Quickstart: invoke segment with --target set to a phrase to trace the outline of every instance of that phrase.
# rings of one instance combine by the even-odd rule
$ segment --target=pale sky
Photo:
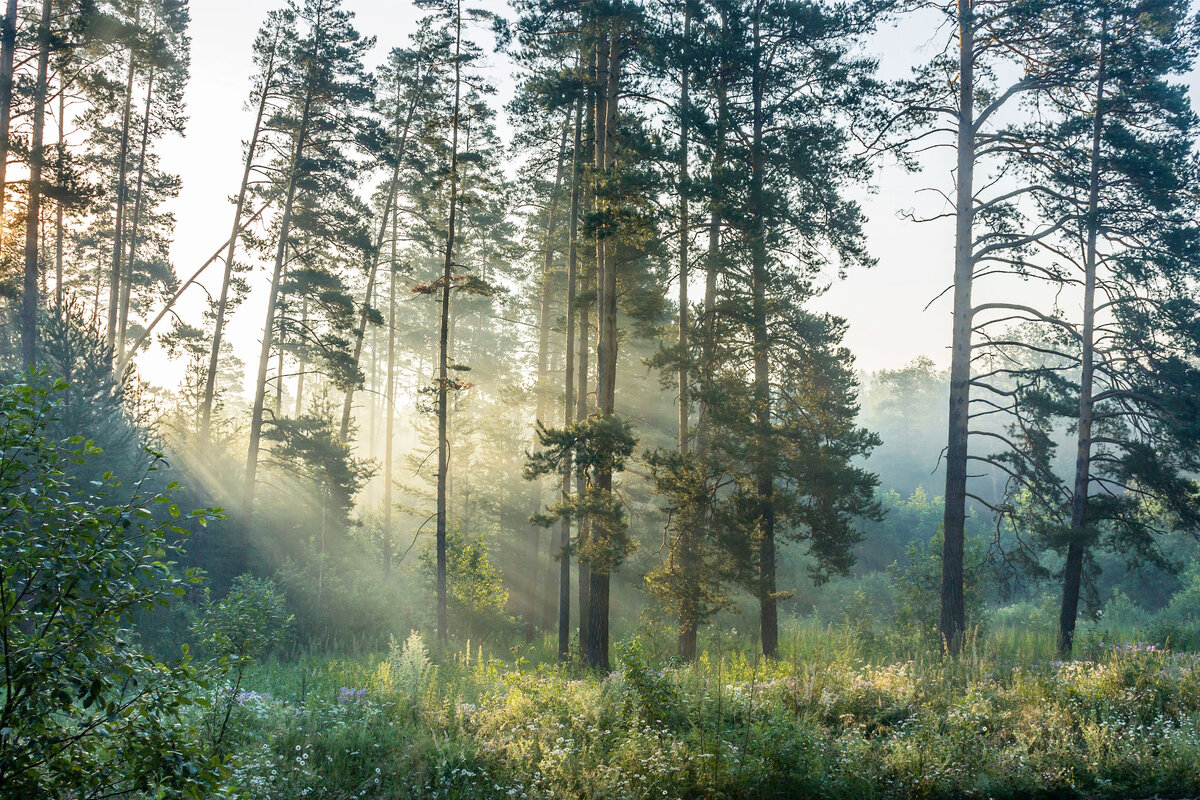
[[[861,195],[870,221],[867,228],[870,250],[879,259],[876,268],[853,272],[821,298],[817,306],[846,317],[850,322],[846,343],[856,355],[859,369],[895,368],[923,354],[944,365],[950,326],[948,299],[924,307],[951,281],[953,230],[949,221],[920,224],[898,218],[898,210],[936,208],[929,194],[918,195],[923,186],[949,187],[948,161],[931,159],[926,173],[911,175],[893,167],[884,168],[876,178],[874,195],[864,186]],[[249,90],[252,40],[267,12],[282,5],[281,0],[192,0],[192,72],[187,94],[190,121],[185,139],[166,142],[162,147],[164,168],[182,176],[182,192],[172,206],[178,221],[172,253],[177,273],[186,278],[227,238],[232,221],[232,207],[227,198],[237,190],[242,168],[242,144],[254,119],[243,106]],[[945,36],[929,27],[927,18],[880,31],[869,44],[879,55],[885,76],[905,75],[910,65],[927,59]],[[418,13],[406,0],[346,0],[345,6],[354,12],[359,31],[377,37],[376,64],[391,47],[404,44]],[[235,314],[230,333],[244,359],[252,361],[263,325],[262,288]],[[492,81],[499,87],[501,101],[511,96],[512,81],[508,63],[494,58]],[[159,359],[152,357],[156,374],[147,376],[156,384],[173,384],[169,373],[157,374]],[[194,288],[183,309],[198,309],[204,291]],[[220,263],[207,272],[207,286],[218,285]],[[251,280],[256,288],[267,278],[259,272]],[[488,4],[498,11],[506,8],[494,0]]]

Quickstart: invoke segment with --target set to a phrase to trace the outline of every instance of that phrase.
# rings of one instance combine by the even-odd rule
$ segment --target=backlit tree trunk
[[[689,325],[688,289],[689,271],[688,255],[689,241],[689,129],[690,99],[689,95],[690,67],[687,50],[690,41],[692,4],[685,0],[681,46],[684,50],[681,74],[679,118],[680,128],[679,231],[678,345],[680,354],[678,377],[678,446],[681,455],[686,457],[689,452],[689,373],[688,369]],[[677,647],[679,656],[689,662],[695,658],[697,640],[698,610],[693,593],[686,591],[681,603]],[[693,550],[695,545],[693,533],[686,524],[679,532],[679,550],[684,581],[695,580],[696,567]]]
[[[50,41],[51,0],[43,0],[42,10],[38,33],[38,58],[37,75],[33,99],[33,126],[30,156],[29,196],[27,210],[24,271],[21,317],[23,363],[28,370],[35,364],[36,354],[39,262],[38,235],[42,194],[42,174],[45,157],[43,141]]]
[[[109,346],[115,348],[121,295],[121,272],[123,251],[124,219],[127,189],[127,167],[134,81],[136,61],[134,53],[131,47],[129,54],[117,165],[118,175],[115,199],[115,214],[112,253],[110,267],[109,296],[107,339]],[[135,19],[135,26],[140,17]]]
[[[143,125],[140,141],[139,161],[135,186],[135,201],[132,218],[127,264],[124,281],[121,290],[121,299],[117,346],[115,351],[123,356],[125,352],[126,336],[130,311],[132,285],[135,266],[140,218],[144,204],[143,192],[145,181],[145,171],[154,83],[155,83],[155,71],[152,67],[148,73]]]
[[[390,571],[391,567],[392,545],[391,546],[394,423],[396,332],[395,328],[396,318],[396,216],[393,214],[389,275],[389,302],[386,383],[384,395],[383,410],[386,421],[384,427],[384,464],[383,531],[382,536],[383,562],[385,571]]]
[[[267,376],[274,335],[275,315],[278,303],[279,287],[283,273],[298,178],[298,169],[305,146],[314,97],[310,89],[305,97],[294,149],[290,165],[287,189],[281,217],[279,235],[274,262],[263,331],[249,434],[249,443],[244,480],[244,508],[247,518],[252,511],[265,406]]]
[[[758,583],[761,646],[764,657],[775,658],[778,650],[778,632],[776,588],[774,473],[770,385],[770,345],[767,312],[767,257],[764,189],[763,110],[762,42],[759,25],[762,3],[756,3],[753,27],[752,122],[750,200],[753,230],[751,245],[751,283],[754,416],[759,460],[755,478],[755,488],[759,504],[759,570]]]
[[[0,242],[2,244],[5,230],[4,218],[7,170],[7,164],[10,148],[9,137],[10,133],[14,76],[14,65],[17,12],[17,0],[7,0],[5,15],[0,24]]]
[[[597,195],[597,205],[606,227],[611,225],[613,200],[610,185],[615,165],[615,131],[622,64],[621,21],[619,17],[611,22],[612,28],[607,36],[601,36],[597,45],[597,80],[602,81],[603,97],[598,99],[596,113],[596,155],[598,179],[607,185]],[[597,361],[597,406],[602,417],[612,417],[615,413],[615,394],[617,343],[617,286],[615,264],[612,251],[605,245],[610,232],[604,231],[597,240],[598,334]],[[590,574],[588,641],[585,654],[590,667],[606,671],[609,667],[609,632],[610,568],[592,563]],[[598,465],[596,484],[598,489],[611,495],[613,484],[613,466],[611,453]]]
[[[559,143],[555,179],[548,204],[539,303],[539,330],[535,395],[535,420],[545,422],[549,389],[549,362],[552,289],[550,279],[553,268],[554,250],[554,237],[557,225],[557,201],[562,182],[565,159],[567,128],[564,124]],[[541,610],[542,622],[548,626],[554,617],[554,603],[557,597],[550,580],[543,580],[538,554],[542,528],[531,524],[530,531],[531,576],[529,600],[530,604],[525,633],[527,642],[533,640],[537,615],[537,588],[543,591],[544,606]],[[542,480],[532,480],[531,504],[535,514],[542,509]],[[546,561],[553,567],[553,552]]]
[[[580,198],[580,159],[582,148],[582,100],[577,100],[574,107],[574,137],[571,176],[571,197],[568,242],[568,274],[566,308],[565,380],[564,403],[564,425],[569,427],[578,417],[575,382],[575,321],[578,272],[578,245]],[[558,542],[559,564],[558,658],[565,662],[569,657],[570,636],[571,542],[571,527],[569,519],[565,518],[560,522]],[[569,499],[571,491],[570,483],[573,465],[570,458],[564,458],[561,479],[561,498],[564,503]],[[585,394],[585,385],[580,384],[580,395]]]
[[[242,219],[258,144],[274,74],[274,68],[278,44],[278,32],[272,42],[263,74],[263,84],[251,137],[248,143],[242,178],[237,198],[232,231],[228,242],[224,260],[224,268],[214,324],[213,338],[206,375],[200,418],[201,441],[211,445],[211,421],[217,375],[234,262],[238,238],[245,224]]]
[[[445,646],[448,640],[447,613],[447,502],[449,455],[448,432],[448,360],[451,292],[453,276],[453,258],[458,192],[458,139],[460,123],[462,18],[460,1],[455,4],[454,98],[451,126],[450,192],[447,231],[441,290],[440,326],[437,395],[438,433],[438,446],[436,554],[437,630],[439,644]]]
[[[940,630],[946,652],[958,654],[965,629],[963,553],[964,543],[972,324],[971,294],[973,277],[973,175],[975,160],[973,0],[959,0],[959,105],[957,139],[957,181],[953,320],[949,401],[949,424],[946,457],[946,485],[944,509]]]
[[[1107,19],[1101,33],[1092,135],[1084,262],[1085,282],[1081,350],[1081,367],[1075,474],[1072,493],[1071,528],[1063,575],[1063,591],[1060,612],[1058,646],[1061,656],[1068,657],[1072,652],[1082,580],[1084,552],[1088,532],[1087,507],[1091,481],[1090,470],[1094,413],[1093,400],[1095,364],[1095,325],[1098,252],[1101,142],[1103,134],[1107,51]]]

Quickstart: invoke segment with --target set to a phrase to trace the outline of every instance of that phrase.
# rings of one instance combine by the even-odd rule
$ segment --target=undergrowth
[[[1080,661],[1054,661],[1052,638],[1000,629],[972,641],[961,658],[891,658],[865,645],[860,631],[794,625],[783,639],[784,658],[767,663],[750,655],[753,643],[714,639],[693,666],[670,662],[639,639],[618,646],[618,670],[603,678],[540,658],[540,648],[495,654],[468,643],[438,658],[417,634],[378,657],[345,660],[310,655],[289,663],[269,662],[250,671],[233,718],[234,777],[251,798],[595,798],[870,798],[1185,797],[1200,792],[1200,657],[1150,644],[1084,640]]]

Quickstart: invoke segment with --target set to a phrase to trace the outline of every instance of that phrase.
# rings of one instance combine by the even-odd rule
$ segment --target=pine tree
[[[257,97],[255,121],[246,148],[243,175],[236,199],[233,227],[223,258],[224,266],[219,292],[213,311],[213,327],[212,340],[201,405],[199,425],[202,443],[210,439],[213,408],[216,396],[216,384],[227,316],[232,309],[231,291],[235,274],[235,259],[238,240],[245,225],[245,205],[248,198],[259,155],[259,142],[268,105],[273,94],[280,61],[279,49],[284,28],[289,18],[286,13],[275,12],[271,14],[258,32],[254,45],[254,62],[259,71],[251,96],[251,103]]]
[[[1065,657],[1071,653],[1085,567],[1094,548],[1107,548],[1129,559],[1162,562],[1155,542],[1165,526],[1193,527],[1200,518],[1194,486],[1185,476],[1194,470],[1198,455],[1195,400],[1200,374],[1191,363],[1200,311],[1190,293],[1200,247],[1196,202],[1191,189],[1198,177],[1193,155],[1198,122],[1176,77],[1190,69],[1198,37],[1186,3],[1157,1],[1082,3],[1060,11],[1056,36],[1046,49],[1076,70],[1075,80],[1050,88],[1023,133],[1026,138],[1049,142],[1048,148],[1021,153],[1020,165],[1041,188],[1036,195],[1038,213],[1055,233],[1042,244],[1027,275],[1060,291],[1079,293],[1080,315],[1056,308],[1005,307],[1036,334],[1029,336],[1004,336],[984,351],[1008,362],[993,369],[1012,383],[1010,452],[997,459],[1008,468],[1014,490],[1026,492],[1049,522],[1048,544],[1064,552],[1058,648]],[[1073,476],[1063,481],[1053,472],[1054,424],[1065,418],[1074,430]],[[1166,512],[1158,517],[1145,511],[1147,503],[1159,504]]]
[[[939,147],[952,148],[956,159],[953,210],[945,214],[955,219],[952,320],[948,439],[945,454],[946,472],[940,629],[945,648],[952,654],[958,653],[966,629],[963,601],[963,547],[968,489],[968,461],[977,456],[968,452],[974,402],[990,403],[989,397],[971,399],[971,388],[980,378],[971,376],[975,329],[988,323],[985,312],[1007,310],[1011,304],[1000,302],[973,304],[973,287],[979,274],[1001,274],[1010,266],[1025,269],[1027,249],[1055,232],[1050,226],[1030,229],[1022,210],[1022,201],[1037,194],[1037,184],[1023,183],[1013,190],[998,187],[996,178],[1011,167],[1013,155],[1034,145],[1018,136],[1004,113],[1026,97],[1070,81],[1076,65],[1046,58],[1048,4],[1035,0],[996,4],[965,0],[915,0],[903,6],[910,10],[935,10],[953,29],[949,49],[916,70],[913,79],[901,83],[902,108],[882,125],[883,138],[905,131],[891,147],[910,154]],[[1020,77],[1003,84],[997,75],[1007,75],[1011,66],[1022,72]],[[952,133],[953,142],[937,138]]]
[[[243,498],[246,511],[252,509],[261,437],[264,424],[269,365],[281,328],[278,316],[285,269],[302,239],[325,255],[348,260],[349,264],[363,264],[370,245],[360,221],[364,216],[352,188],[360,166],[354,154],[366,123],[365,113],[373,97],[373,80],[363,66],[363,57],[374,42],[361,36],[352,26],[352,15],[341,8],[339,0],[309,0],[289,4],[281,51],[279,102],[272,110],[268,146],[278,162],[279,183],[270,189],[279,197],[280,214],[273,244],[274,253],[270,286],[252,409]],[[354,371],[341,356],[349,342],[342,340],[329,353],[332,364],[344,367],[335,381],[348,386]],[[277,374],[277,390],[282,391],[282,376]]]

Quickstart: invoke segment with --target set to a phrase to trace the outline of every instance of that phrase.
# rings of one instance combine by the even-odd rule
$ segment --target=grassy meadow
[[[577,667],[555,664],[550,642],[499,653],[465,642],[437,657],[416,633],[386,653],[351,658],[307,655],[259,664],[248,672],[236,695],[221,689],[212,711],[220,718],[225,697],[231,719],[222,746],[230,754],[235,781],[252,798],[582,798],[600,800],[667,798],[1115,798],[1186,797],[1200,792],[1200,656],[1088,629],[1080,640],[1078,661],[1055,662],[1053,636],[1005,626],[973,638],[963,657],[953,661],[932,657],[903,658],[894,644],[871,640],[853,627],[797,622],[786,628],[779,661],[755,659],[753,642],[727,634],[704,641],[694,666],[665,659],[671,643],[650,635],[621,642],[615,672],[602,680]]]

